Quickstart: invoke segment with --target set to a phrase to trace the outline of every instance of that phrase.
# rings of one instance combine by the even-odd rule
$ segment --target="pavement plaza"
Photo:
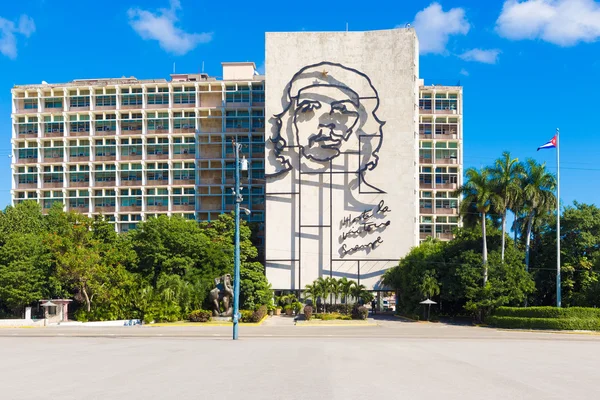
[[[240,341],[231,341],[231,327],[155,327],[0,329],[0,399],[345,399],[385,398],[392,399],[565,399],[593,399],[599,391],[598,370],[600,355],[600,336],[592,334],[561,334],[542,332],[520,332],[436,323],[410,323],[395,319],[379,320],[372,326],[294,326],[290,319],[272,318],[260,326],[240,327]]]

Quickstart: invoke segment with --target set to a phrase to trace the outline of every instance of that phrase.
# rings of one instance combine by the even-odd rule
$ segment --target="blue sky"
[[[178,72],[198,72],[205,64],[205,72],[217,76],[221,74],[221,61],[255,61],[260,68],[264,62],[264,31],[321,31],[344,30],[347,23],[350,30],[389,29],[409,23],[417,29],[421,43],[420,75],[429,83],[464,85],[464,144],[465,167],[490,165],[505,149],[521,159],[533,157],[555,170],[555,152],[551,150],[536,152],[536,148],[550,139],[558,126],[561,130],[561,191],[563,203],[581,202],[600,203],[600,192],[595,183],[600,181],[600,147],[596,139],[600,134],[600,125],[593,122],[598,112],[595,98],[600,92],[600,2],[592,0],[535,0],[519,1],[441,0],[437,2],[398,0],[370,2],[346,0],[342,8],[335,2],[277,2],[265,7],[265,3],[230,0],[225,8],[222,2],[198,0],[105,0],[101,2],[86,0],[30,0],[22,2],[2,2],[0,16],[0,209],[10,203],[10,89],[15,84],[69,81],[73,79],[130,76],[141,78],[169,77],[175,63]]]

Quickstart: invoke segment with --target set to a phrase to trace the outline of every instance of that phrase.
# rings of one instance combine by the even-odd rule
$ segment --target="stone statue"
[[[230,317],[233,315],[233,289],[231,283],[231,274],[226,274],[215,279],[215,288],[210,291],[209,295],[209,299],[213,307],[213,316]],[[224,312],[221,312],[220,304],[221,300],[223,303]]]

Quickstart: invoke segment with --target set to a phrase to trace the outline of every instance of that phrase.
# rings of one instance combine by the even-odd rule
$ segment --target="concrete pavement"
[[[598,391],[597,379],[600,354],[600,336],[502,331],[487,328],[403,322],[399,320],[381,321],[377,327],[295,327],[282,320],[273,320],[261,327],[242,327],[239,342],[230,341],[231,329],[227,327],[155,327],[93,328],[0,329],[0,378],[1,399],[249,399],[373,399],[377,398],[404,399],[583,399],[594,398]]]

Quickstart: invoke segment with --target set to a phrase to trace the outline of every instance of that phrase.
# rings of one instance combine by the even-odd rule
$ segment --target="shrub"
[[[357,304],[353,307],[352,312],[352,319],[365,320],[367,319],[368,315],[368,309],[364,306],[360,306]]]
[[[312,316],[313,310],[312,306],[308,306],[308,305],[304,307],[304,313],[306,320],[311,320]]]
[[[297,301],[293,303],[292,302],[292,307],[295,313],[298,314],[302,311],[303,307],[303,305],[301,302]]]
[[[549,307],[500,307],[494,312],[494,316],[512,317],[531,318],[600,318],[600,309],[596,308],[580,307],[560,308],[547,306]]]
[[[263,305],[253,312],[252,317],[252,322],[256,323],[261,321],[267,314],[268,311],[267,306]]]
[[[313,315],[313,318],[325,321],[334,320],[352,320],[351,316],[338,313],[319,313]]]
[[[240,322],[247,323],[253,322],[253,317],[254,311],[250,310],[241,310],[240,313],[241,313],[241,317]]]
[[[487,323],[495,327],[511,329],[539,329],[562,330],[600,330],[600,319],[596,318],[534,318],[520,317],[498,316],[491,316],[486,319]]]
[[[351,304],[334,304],[332,305],[328,305],[327,307],[327,311],[330,312],[335,312],[346,315],[351,315],[352,313],[353,305]]]
[[[200,309],[191,312],[188,317],[189,321],[194,322],[207,322],[211,320],[212,315],[210,311]]]

